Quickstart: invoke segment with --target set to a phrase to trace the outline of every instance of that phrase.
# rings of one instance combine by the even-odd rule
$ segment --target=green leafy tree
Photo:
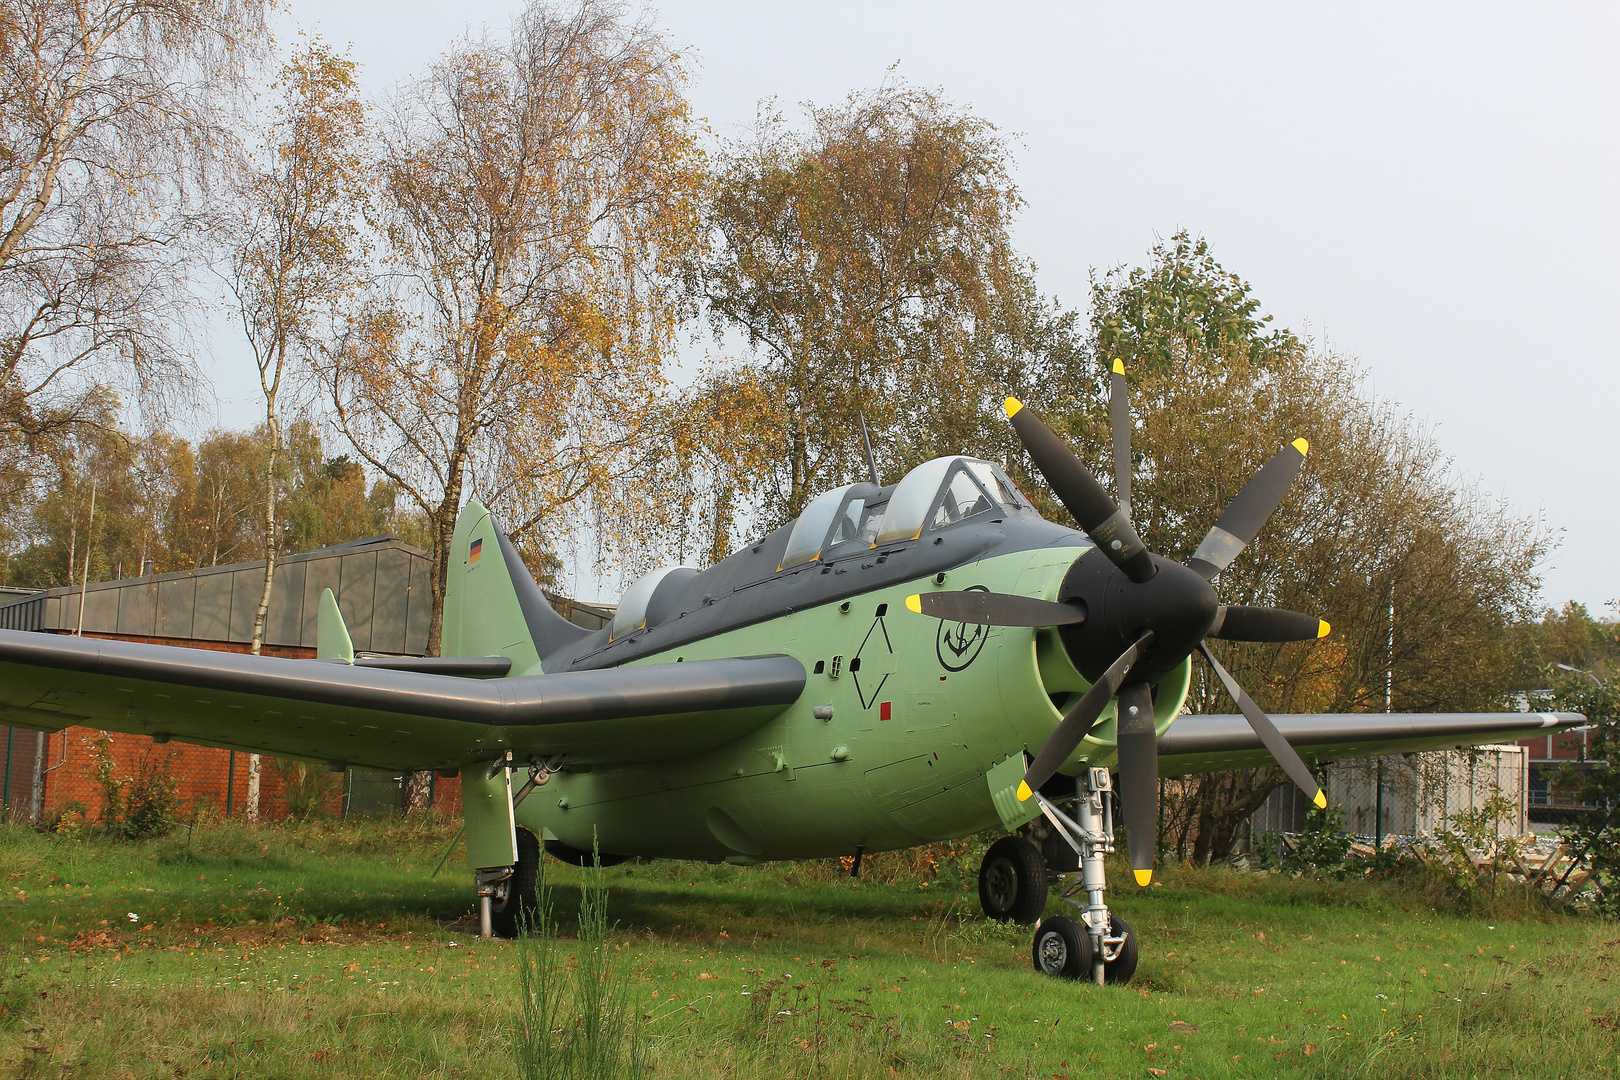
[[[1610,914],[1620,914],[1620,690],[1607,682],[1597,683],[1578,675],[1560,680],[1555,689],[1554,704],[1557,709],[1583,713],[1593,724],[1586,737],[1585,761],[1561,779],[1579,803],[1594,808],[1594,813],[1578,817],[1564,829],[1565,842],[1580,859],[1587,859],[1594,872],[1598,907]]]
[[[1302,435],[1311,445],[1304,472],[1257,540],[1214,584],[1225,602],[1283,607],[1325,617],[1334,630],[1325,642],[1271,646],[1214,642],[1211,646],[1263,708],[1279,712],[1466,711],[1508,707],[1522,666],[1512,627],[1530,615],[1549,538],[1536,521],[1482,496],[1451,473],[1447,456],[1409,417],[1364,392],[1358,365],[1283,330],[1271,328],[1249,286],[1215,260],[1205,242],[1183,233],[1154,247],[1146,266],[1103,275],[1093,284],[1092,391],[1066,419],[1072,439],[1100,476],[1112,475],[1105,374],[1116,358],[1126,363],[1133,406],[1133,517],[1150,548],[1185,561],[1226,504],[1281,446]],[[1200,861],[1225,855],[1242,822],[1284,777],[1269,768],[1195,778],[1172,788],[1170,827]],[[1233,711],[1218,682],[1197,664],[1189,707],[1198,712]]]

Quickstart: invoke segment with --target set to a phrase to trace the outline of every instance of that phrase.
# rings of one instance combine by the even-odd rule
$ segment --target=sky
[[[693,106],[719,137],[738,137],[770,96],[791,112],[802,103],[830,104],[895,74],[935,89],[1014,136],[1017,180],[1026,202],[1014,239],[1037,264],[1040,289],[1073,307],[1085,304],[1091,272],[1142,261],[1156,239],[1185,228],[1208,239],[1218,260],[1248,281],[1277,322],[1360,359],[1370,392],[1397,403],[1431,431],[1459,474],[1561,533],[1562,542],[1543,567],[1545,604],[1580,601],[1597,613],[1620,594],[1620,561],[1603,545],[1620,531],[1615,405],[1620,402],[1620,197],[1620,5],[900,3],[665,2],[655,19],[691,64]],[[468,30],[501,29],[521,6],[513,0],[465,0],[455,3],[290,0],[281,10],[278,37],[314,31],[358,60],[367,92],[380,95],[423,69]],[[235,425],[253,422],[252,365],[218,349],[219,421]]]

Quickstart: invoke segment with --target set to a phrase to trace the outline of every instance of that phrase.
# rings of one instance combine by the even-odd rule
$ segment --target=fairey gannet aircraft
[[[1031,950],[1038,970],[1123,983],[1136,968],[1136,935],[1105,905],[1104,855],[1113,849],[1113,790],[1117,790],[1138,882],[1151,879],[1159,776],[1248,766],[1273,756],[1304,791],[1324,802],[1309,763],[1523,738],[1581,722],[1575,714],[1317,715],[1266,717],[1210,653],[1204,639],[1269,642],[1314,639],[1328,630],[1315,616],[1221,604],[1209,582],[1251,542],[1305,462],[1305,440],[1287,445],[1230,503],[1187,565],[1148,553],[1128,518],[1081,462],[1032,412],[1010,398],[1005,409],[1034,462],[1081,528],[1044,521],[995,463],[951,456],[922,463],[893,486],[859,482],[819,495],[796,520],[710,568],[657,570],[630,586],[610,627],[591,633],[552,612],[509,541],[477,502],[465,507],[454,534],[440,658],[356,658],[330,591],[323,598],[318,661],[289,660],[0,630],[0,712],[8,724],[51,731],[75,724],[343,765],[460,773],[468,853],[485,929],[511,934],[532,904],[541,844],[562,859],[649,857],[749,862],[878,852],[1044,820],[1075,852],[1064,898],[1081,911],[1041,921]],[[991,917],[1036,922],[1047,903],[1047,863],[1028,839],[1011,835],[993,844],[980,871],[980,898]],[[1180,715],[1195,651],[1210,665],[1239,705],[1240,716]],[[1128,508],[1129,474],[1122,373],[1115,372],[1117,486]]]

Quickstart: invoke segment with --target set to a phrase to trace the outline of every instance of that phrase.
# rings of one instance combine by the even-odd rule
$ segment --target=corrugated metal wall
[[[334,590],[357,651],[419,655],[425,653],[432,605],[428,554],[392,537],[379,537],[280,558],[266,623],[266,645],[308,648],[315,647],[318,600],[324,588]],[[263,560],[141,578],[91,584],[83,590],[84,632],[134,637],[241,643],[251,642],[254,616],[262,593],[264,566]],[[80,588],[62,587],[0,604],[0,628],[52,632],[72,632],[79,628]]]

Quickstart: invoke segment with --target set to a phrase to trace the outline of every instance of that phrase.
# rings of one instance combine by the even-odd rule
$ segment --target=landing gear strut
[[[1034,794],[1047,821],[1079,857],[1079,874],[1062,876],[1065,886],[1059,898],[1080,910],[1080,920],[1058,915],[1044,921],[1036,931],[1032,960],[1037,971],[1073,979],[1090,977],[1098,984],[1127,982],[1135,972],[1138,957],[1136,937],[1127,923],[1109,912],[1103,896],[1106,888],[1104,858],[1114,850],[1111,779],[1106,768],[1090,768],[1078,778],[1073,818],[1069,817],[1038,792]]]

